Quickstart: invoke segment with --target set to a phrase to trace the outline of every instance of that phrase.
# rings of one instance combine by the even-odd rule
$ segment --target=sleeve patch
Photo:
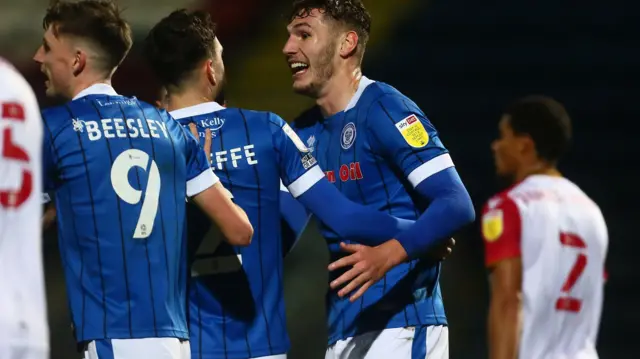
[[[285,123],[282,128],[285,133],[291,140],[295,145],[297,149],[301,152],[309,152],[308,148],[307,148],[299,137],[289,125]]]
[[[395,125],[398,130],[402,135],[405,140],[411,147],[418,148],[423,148],[428,144],[429,140],[429,136],[421,121],[417,117],[417,116],[413,114],[396,123]]]
[[[305,170],[307,170],[317,163],[316,159],[315,158],[311,153],[308,153],[304,155],[301,160],[303,166]]]
[[[484,237],[487,242],[492,242],[498,239],[502,234],[504,230],[504,221],[503,211],[500,209],[493,209],[485,214],[482,219],[482,232]]]

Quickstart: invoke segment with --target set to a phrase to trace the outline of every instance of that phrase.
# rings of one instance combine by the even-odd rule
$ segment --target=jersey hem
[[[177,330],[173,330],[169,329],[167,330],[158,330],[138,331],[133,335],[127,330],[111,332],[106,336],[89,336],[82,338],[77,338],[77,342],[86,342],[109,339],[133,339],[156,338],[175,338],[187,340],[189,339],[188,331]]]
[[[433,316],[429,316],[425,318],[419,322],[413,321],[405,322],[404,320],[395,322],[396,321],[388,323],[386,327],[381,329],[379,328],[372,328],[368,330],[351,331],[347,333],[331,335],[329,336],[327,346],[330,346],[341,340],[345,340],[352,337],[360,335],[372,331],[390,329],[399,328],[403,328],[409,326],[444,326],[448,326],[448,322],[446,316],[435,315]]]
[[[191,350],[191,354],[192,358],[207,359],[246,359],[248,355],[247,351],[232,351],[222,352],[224,351],[216,352],[200,352]],[[287,354],[288,347],[272,347],[272,349],[252,350],[250,354],[252,358],[257,358],[269,356],[273,356]]]

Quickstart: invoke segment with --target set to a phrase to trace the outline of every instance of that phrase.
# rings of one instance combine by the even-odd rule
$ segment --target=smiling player
[[[349,199],[401,218],[416,220],[415,224],[393,239],[373,248],[344,240],[322,225],[322,231],[329,244],[332,260],[331,288],[327,301],[329,338],[326,359],[353,357],[368,359],[448,358],[448,329],[438,282],[441,265],[427,256],[428,252],[441,245],[457,230],[474,219],[474,210],[469,196],[437,131],[417,105],[391,86],[361,76],[361,65],[371,26],[371,18],[360,0],[294,0],[288,29],[289,37],[283,50],[292,73],[293,91],[315,99],[318,110],[310,119],[296,121],[295,127],[303,142],[313,143],[314,153],[329,180]],[[344,249],[354,254],[345,257]],[[344,297],[354,290],[350,300]]]

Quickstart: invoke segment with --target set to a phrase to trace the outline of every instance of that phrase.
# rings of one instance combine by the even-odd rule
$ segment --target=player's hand
[[[432,259],[436,261],[442,261],[446,259],[452,252],[456,242],[454,238],[449,238],[449,239],[440,244],[435,247],[430,251],[429,250],[428,256]]]
[[[210,163],[212,162],[211,153],[212,137],[212,133],[210,129],[206,129],[205,132],[205,140],[203,145],[206,156]],[[189,123],[189,127],[190,131],[199,143],[200,142],[199,133],[197,127],[195,123]]]
[[[407,257],[407,253],[397,240],[393,239],[375,247],[371,247],[359,244],[350,244],[340,243],[341,249],[352,254],[342,258],[330,264],[328,268],[332,271],[345,267],[352,266],[352,268],[330,283],[330,288],[335,289],[346,283],[346,284],[338,293],[339,297],[344,297],[357,289],[356,293],[350,296],[350,301],[353,302],[362,296],[366,290],[378,281],[392,268],[396,265],[404,261]]]
[[[52,204],[54,203],[49,203],[46,207],[42,220],[42,226],[43,230],[47,230],[54,222],[56,217],[56,209],[55,205]]]

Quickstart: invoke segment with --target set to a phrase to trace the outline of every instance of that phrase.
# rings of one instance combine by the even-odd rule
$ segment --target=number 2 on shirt
[[[587,255],[583,251],[587,248],[586,244],[582,238],[575,234],[569,233],[560,233],[560,241],[563,246],[571,247],[580,250],[580,252],[561,289],[564,295],[557,299],[555,307],[558,311],[580,312],[583,300],[569,296],[569,293],[576,283],[584,271],[587,264]]]

